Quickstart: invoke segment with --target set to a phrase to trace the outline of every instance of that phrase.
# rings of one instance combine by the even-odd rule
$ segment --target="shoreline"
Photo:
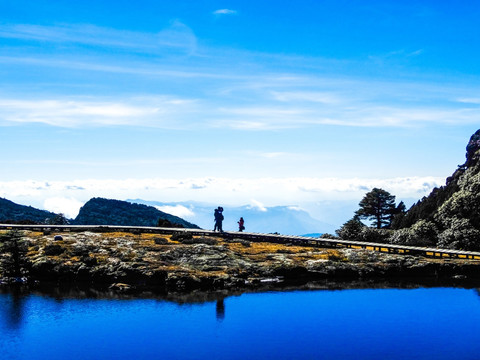
[[[10,294],[15,297],[22,297],[31,295],[44,296],[57,299],[84,299],[117,300],[149,299],[184,304],[192,304],[218,301],[230,297],[241,296],[245,294],[254,294],[299,291],[303,292],[315,291],[377,290],[386,289],[408,290],[438,288],[475,289],[480,295],[480,280],[459,280],[453,279],[443,280],[428,278],[421,278],[417,279],[377,280],[335,280],[313,281],[304,283],[274,284],[248,288],[231,289],[201,290],[197,289],[186,292],[180,292],[176,291],[166,292],[160,289],[130,288],[126,290],[113,289],[109,286],[95,285],[87,283],[62,284],[47,282],[30,284],[26,283],[0,284],[0,294]]]
[[[21,236],[27,247],[24,255],[25,265],[22,275],[26,284],[33,288],[47,284],[55,284],[61,287],[76,285],[127,294],[155,293],[159,294],[199,292],[246,292],[261,289],[299,289],[307,287],[325,287],[325,284],[360,282],[372,284],[390,282],[410,284],[449,284],[455,286],[480,287],[480,261],[457,259],[432,259],[419,256],[384,253],[361,249],[341,248],[334,249],[248,241],[237,239],[224,239],[217,237],[197,237],[185,238],[168,235],[120,233],[97,233],[85,232],[61,234],[61,240],[55,240],[57,234],[26,231]],[[2,276],[4,285],[15,282],[14,278]]]

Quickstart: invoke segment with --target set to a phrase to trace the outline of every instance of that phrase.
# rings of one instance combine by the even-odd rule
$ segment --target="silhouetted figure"
[[[240,217],[240,220],[237,222],[239,226],[239,232],[241,232],[245,229],[244,225],[244,221],[243,217]]]
[[[215,222],[214,231],[218,231],[223,232],[222,223],[224,219],[224,217],[222,213],[223,212],[223,208],[222,207],[218,207],[214,212]]]
[[[218,227],[218,220],[219,216],[218,212],[218,208],[214,210],[214,230],[212,231],[217,231]]]

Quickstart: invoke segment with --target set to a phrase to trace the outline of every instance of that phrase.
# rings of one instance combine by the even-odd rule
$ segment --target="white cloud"
[[[164,206],[156,206],[154,207],[163,212],[183,218],[190,218],[195,216],[195,214],[191,209],[186,207],[182,205],[176,205],[174,206],[166,205]]]
[[[385,189],[393,194],[403,197],[407,197],[420,198],[429,193],[435,187],[443,186],[445,182],[444,178],[430,177],[408,177],[404,178],[376,179],[364,179],[354,178],[350,179],[328,178],[319,179],[311,178],[303,178],[298,188],[303,191],[315,193],[359,194],[369,191],[375,187]]]
[[[432,188],[444,185],[444,178],[426,177],[417,177],[378,179],[340,178],[293,178],[234,178],[141,179],[54,181],[47,182],[35,181],[22,181],[0,182],[0,196],[21,204],[33,206],[67,214],[73,218],[81,205],[93,197],[102,197],[123,200],[135,198],[152,201],[172,202],[193,201],[228,204],[240,206],[247,204],[262,209],[270,206],[287,205],[295,206],[320,201],[342,201],[346,200],[359,201],[363,195],[374,187],[383,188],[399,198],[408,198],[419,199],[428,194]],[[163,210],[190,217],[192,209],[179,206]]]
[[[43,208],[49,211],[56,213],[62,213],[68,218],[74,218],[77,216],[80,209],[83,205],[83,202],[77,200],[71,197],[65,198],[67,197],[51,197],[53,198],[48,198],[44,200],[44,204]]]
[[[280,158],[282,157],[292,155],[284,152],[269,152],[267,153],[261,153],[260,156],[266,158],[271,159],[276,158]]]
[[[223,108],[219,109],[221,120],[212,121],[212,126],[240,130],[257,131],[302,128],[325,125],[331,125],[347,127],[402,127],[406,128],[434,124],[474,124],[478,122],[478,110],[465,108],[431,108],[423,106],[411,106],[405,104],[396,106],[382,106],[366,103],[353,103],[346,101],[345,102],[331,107],[320,106],[306,107],[296,103],[289,106],[272,104],[271,106],[265,107]]]
[[[154,98],[135,98],[127,99],[121,102],[108,99],[87,99],[83,98],[75,99],[68,98],[31,100],[11,99],[0,99],[0,123],[41,123],[61,127],[86,127],[94,125],[107,126],[134,126],[138,125],[170,128],[176,125],[172,122],[179,117],[186,116],[185,112],[193,111],[195,107],[195,100],[162,97]]]
[[[224,106],[215,106],[216,103],[225,104],[231,100],[222,97],[200,98],[191,98],[169,95],[160,96],[111,98],[99,97],[60,97],[28,99],[0,97],[0,125],[38,123],[60,127],[123,126],[142,126],[183,130],[203,127],[231,129],[249,131],[263,131],[314,127],[328,125],[351,127],[413,127],[434,124],[478,124],[478,109],[466,107],[447,107],[406,104],[392,105],[380,105],[355,99],[344,99],[338,103],[327,103],[310,101],[310,105],[302,104],[303,94],[298,94],[298,102],[294,100],[297,96],[290,93],[288,101],[271,102],[258,98],[262,105]]]
[[[0,56],[0,62],[6,66],[5,71],[26,67],[31,71],[36,67],[45,67],[76,70],[75,74],[97,72],[100,79],[108,82],[112,74],[126,77],[128,81],[139,79],[146,87],[142,91],[163,95],[149,101],[121,95],[120,99],[90,96],[90,98],[34,95],[26,94],[18,97],[0,99],[0,125],[15,123],[44,123],[55,126],[77,127],[94,125],[109,126],[145,126],[190,129],[200,123],[203,128],[208,127],[252,131],[267,131],[329,125],[348,127],[407,127],[445,124],[468,125],[478,123],[478,99],[470,96],[477,91],[475,86],[462,86],[462,79],[453,84],[439,85],[434,81],[418,81],[378,80],[363,76],[349,77],[342,74],[342,60],[333,59],[300,57],[208,47],[198,43],[192,30],[182,23],[175,20],[170,26],[157,33],[127,31],[82,24],[68,24],[52,26],[0,24],[0,37],[44,42],[89,45],[94,48],[86,53],[82,47],[67,55],[63,52],[33,53],[13,49]],[[59,85],[65,86],[66,93],[83,82],[68,84],[66,80]],[[132,56],[127,55],[138,52],[154,53],[156,57]],[[361,68],[368,65],[349,61],[348,68]],[[230,9],[217,9],[216,15],[236,13]],[[126,50],[120,51],[103,51],[104,47],[112,47]],[[48,75],[51,69],[46,69],[45,82],[51,81]],[[185,81],[180,85],[168,86],[175,81]],[[89,83],[94,90],[87,91],[97,92],[96,83]],[[409,52],[399,51],[403,54],[414,55],[419,51]],[[168,56],[170,49],[175,56]],[[135,93],[139,88],[130,90]]]
[[[218,15],[229,15],[236,14],[237,12],[237,11],[229,9],[219,9],[215,11],[214,10],[213,14]]]
[[[47,67],[61,69],[71,69],[83,71],[93,71],[101,73],[111,73],[123,75],[133,75],[151,78],[166,78],[189,79],[232,80],[245,80],[246,77],[241,74],[230,72],[219,72],[218,68],[196,66],[192,67],[181,67],[175,63],[178,59],[175,58],[171,63],[160,65],[155,63],[138,61],[134,62],[120,63],[118,58],[115,63],[96,59],[84,59],[80,60],[71,58],[67,58],[43,57],[40,55],[36,57],[14,56],[0,56],[0,63],[9,64]]]
[[[250,207],[255,208],[262,212],[267,212],[267,208],[260,202],[254,199],[251,199],[250,202]]]
[[[461,103],[474,104],[480,104],[480,98],[460,98],[456,100]]]

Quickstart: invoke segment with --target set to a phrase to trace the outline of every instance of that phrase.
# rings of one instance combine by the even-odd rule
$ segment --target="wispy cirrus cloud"
[[[199,124],[205,128],[265,131],[324,126],[363,127],[410,127],[434,124],[475,124],[478,120],[477,98],[468,96],[475,89],[436,85],[430,82],[374,80],[368,77],[349,77],[332,74],[326,75],[317,69],[308,75],[299,70],[304,64],[323,63],[326,59],[312,59],[244,51],[202,47],[199,56],[179,62],[177,58],[165,58],[162,50],[180,48],[182,52],[197,46],[195,35],[188,27],[175,21],[170,27],[157,33],[126,31],[89,25],[0,25],[0,37],[20,39],[31,41],[81,45],[97,47],[98,52],[73,56],[61,54],[39,54],[0,52],[0,63],[16,68],[47,68],[46,75],[54,69],[65,70],[65,77],[72,78],[72,91],[77,91],[76,82],[83,85],[83,74],[89,77],[87,96],[42,95],[21,91],[23,96],[11,97],[0,96],[0,125],[15,123],[42,123],[62,127],[113,126],[138,126],[193,128]],[[103,90],[102,78],[107,84],[112,78],[113,73],[120,84],[129,84],[128,88],[120,88],[128,95],[118,95],[115,99],[96,94]],[[156,54],[159,49],[159,57],[114,57],[99,50],[104,46]],[[234,57],[239,60],[240,65],[224,66],[225,61]],[[134,93],[156,93],[147,101]],[[265,71],[273,61],[275,70]],[[219,9],[219,13],[228,13],[229,9]],[[113,94],[119,91],[111,85]],[[241,66],[243,62],[254,66]],[[137,82],[142,84],[133,90]],[[4,95],[11,92],[6,88]]]
[[[290,91],[284,92],[272,91],[272,97],[276,100],[283,102],[293,102],[291,101],[300,102],[312,102],[317,103],[332,104],[341,102],[341,99],[333,93],[323,92],[296,91]]]
[[[93,59],[85,59],[82,61],[69,58],[52,58],[39,56],[35,57],[0,56],[0,63],[12,65],[25,65],[58,69],[69,69],[81,71],[89,71],[101,73],[110,73],[122,75],[130,75],[155,78],[170,78],[183,79],[240,80],[248,77],[228,72],[220,72],[209,67],[180,67],[173,64],[165,64],[161,66],[155,66],[150,63],[140,62],[129,62],[122,64],[113,64],[109,62],[98,63]]]
[[[392,127],[405,128],[423,126],[431,124],[475,124],[478,120],[478,110],[467,108],[432,108],[421,106],[383,106],[374,104],[344,102],[332,107],[305,107],[299,104],[289,106],[273,105],[266,107],[222,108],[218,120],[212,122],[212,126],[229,128],[239,130],[251,130],[263,131],[285,129],[306,128],[325,125],[348,127]]]
[[[38,123],[59,127],[72,128],[99,126],[140,126],[186,130],[198,127],[218,129],[230,129],[248,131],[264,131],[308,128],[323,126],[404,128],[426,126],[433,124],[478,124],[479,111],[476,107],[468,107],[428,106],[421,104],[380,105],[366,101],[344,98],[329,102],[313,101],[307,104],[301,92],[298,96],[291,94],[289,100],[272,101],[268,99],[259,99],[260,104],[250,103],[228,107],[229,100],[221,97],[205,98],[201,96],[196,98],[164,96],[111,98],[91,97],[57,97],[34,99],[8,98],[0,98],[0,125]],[[191,122],[193,116],[197,121]]]
[[[424,49],[410,50],[402,49],[400,50],[395,50],[387,53],[371,55],[370,54],[369,59],[378,64],[385,64],[392,61],[398,60],[402,60],[407,61],[411,58],[422,56],[425,52]]]
[[[461,98],[457,99],[458,102],[463,103],[469,104],[480,105],[480,98],[474,98],[470,97],[468,98]]]
[[[69,128],[99,126],[146,126],[171,128],[178,124],[173,120],[186,117],[185,112],[194,111],[195,105],[195,100],[164,97],[156,97],[154,98],[132,98],[121,101],[109,99],[62,98],[25,100],[19,99],[0,99],[0,123],[5,125],[12,124],[41,123],[53,126]]]
[[[184,24],[178,21],[174,21],[171,26],[156,33],[137,32],[128,30],[122,30],[97,26],[89,24],[65,24],[57,25],[5,24],[0,25],[0,38],[7,38],[28,41],[48,42],[56,44],[75,44],[100,47],[122,48],[129,51],[134,51],[151,53],[155,53],[169,49],[193,52],[197,45],[197,38],[191,29]]]
[[[213,12],[213,14],[218,15],[232,15],[237,14],[237,12],[236,10],[228,9],[218,9]]]

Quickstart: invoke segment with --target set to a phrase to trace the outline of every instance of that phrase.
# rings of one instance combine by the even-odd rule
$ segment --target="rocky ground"
[[[365,280],[374,281],[417,279],[440,280],[444,282],[460,282],[471,281],[480,283],[480,261],[465,260],[437,259],[382,253],[367,250],[347,249],[330,249],[245,241],[240,239],[226,240],[215,237],[190,237],[179,234],[173,236],[152,234],[110,233],[97,233],[87,232],[77,233],[47,234],[39,232],[23,232],[22,238],[26,244],[25,263],[22,270],[23,280],[32,283],[54,283],[62,285],[79,283],[103,286],[117,291],[128,292],[148,290],[163,292],[187,292],[193,290],[232,290],[253,289],[265,286],[301,286],[313,281]],[[4,284],[13,280],[6,275],[5,263],[10,254],[4,253],[0,255],[0,276]]]

